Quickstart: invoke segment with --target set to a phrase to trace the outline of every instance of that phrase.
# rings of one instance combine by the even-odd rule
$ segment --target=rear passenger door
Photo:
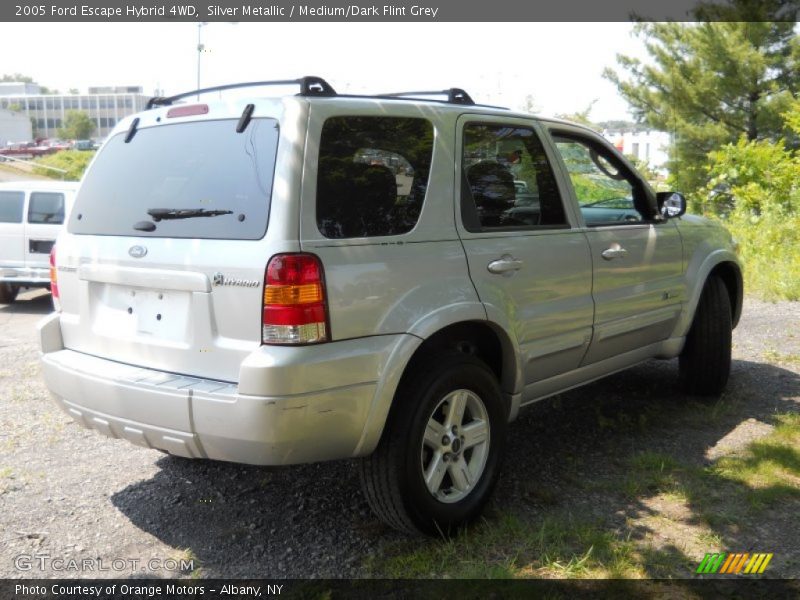
[[[569,177],[576,203],[592,253],[595,312],[594,336],[583,364],[590,364],[650,345],[667,338],[673,328],[685,296],[682,272],[682,242],[674,222],[657,219],[653,195],[638,174],[631,169],[601,140],[578,130],[556,129],[550,133]]]
[[[25,258],[29,267],[40,268],[49,268],[49,253],[64,222],[66,206],[65,194],[61,192],[46,192],[32,191],[30,195],[26,217],[25,236]]]
[[[460,202],[459,232],[467,255],[471,278],[486,309],[489,320],[499,324],[508,332],[519,347],[525,384],[529,385],[576,368],[586,352],[591,337],[593,310],[591,291],[591,257],[585,236],[571,226],[571,217],[562,200],[548,153],[533,122],[525,119],[462,115],[457,125],[457,192]]]
[[[24,228],[23,223],[25,192],[16,190],[0,190],[0,267],[20,267],[24,265]]]

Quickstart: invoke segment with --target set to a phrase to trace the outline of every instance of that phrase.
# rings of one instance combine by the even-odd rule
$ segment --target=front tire
[[[469,355],[452,352],[439,357],[433,355],[426,361],[427,367],[414,372],[401,384],[380,443],[374,453],[361,461],[362,486],[373,512],[388,525],[405,532],[447,535],[479,516],[496,483],[505,446],[507,411],[496,377],[485,363]]]
[[[19,286],[4,282],[0,283],[0,304],[9,304],[13,303],[17,296],[19,291]]]
[[[732,325],[732,314],[729,296],[724,282],[718,277],[712,276],[706,283],[691,327],[683,350],[679,358],[680,381],[683,389],[687,394],[702,396],[717,396],[721,394],[728,381],[731,363]]]

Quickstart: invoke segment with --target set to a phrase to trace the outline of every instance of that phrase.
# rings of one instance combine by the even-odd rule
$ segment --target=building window
[[[635,158],[639,159],[639,143],[634,142],[633,144],[632,142],[632,154]]]

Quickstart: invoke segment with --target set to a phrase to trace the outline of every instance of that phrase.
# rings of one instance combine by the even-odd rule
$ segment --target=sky
[[[523,109],[527,95],[532,96],[538,113],[549,116],[583,111],[594,101],[590,117],[596,121],[630,118],[626,103],[602,74],[605,67],[615,67],[617,53],[645,57],[642,41],[632,35],[630,23],[231,23],[215,22],[202,26],[201,87],[235,82],[296,78],[303,75],[321,75],[339,92],[369,93],[462,87],[478,102]],[[158,89],[167,95],[197,88],[198,23],[0,23],[0,74],[16,72],[31,76],[39,83],[65,92],[74,87],[85,93],[88,86],[141,85],[147,95]]]

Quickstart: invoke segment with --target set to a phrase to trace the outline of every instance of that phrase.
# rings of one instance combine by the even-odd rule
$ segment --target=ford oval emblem
[[[135,245],[130,248],[128,252],[131,257],[136,258],[140,258],[144,257],[147,253],[147,248],[139,245]]]

